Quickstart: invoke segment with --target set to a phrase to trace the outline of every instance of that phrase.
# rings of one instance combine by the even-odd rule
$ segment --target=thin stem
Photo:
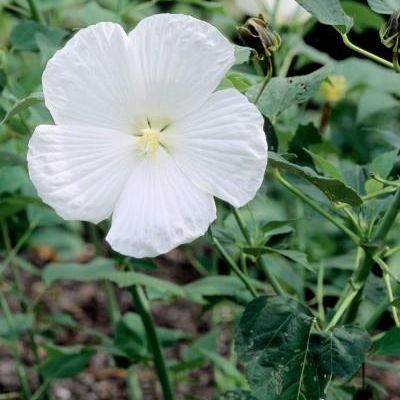
[[[231,257],[225,250],[219,241],[214,236],[210,230],[211,239],[215,247],[222,257],[224,258],[232,272],[235,273],[252,295],[255,299],[258,295],[256,290],[246,275],[244,274]]]
[[[363,196],[361,196],[362,201],[365,202],[376,198],[383,195],[395,192],[398,188],[391,187],[387,187],[385,188],[380,190]],[[338,205],[334,208],[338,209],[341,209],[351,207],[351,205],[343,203]]]
[[[364,49],[363,49],[356,45],[351,42],[347,35],[340,32],[339,32],[345,45],[354,51],[374,61],[392,69],[394,69],[394,65],[393,63],[382,58]]]
[[[285,295],[285,292],[276,278],[270,271],[262,257],[257,257],[257,264],[261,269],[266,276],[269,282],[273,288],[276,294]],[[252,246],[253,244],[250,234],[242,218],[238,209],[232,207],[234,216],[239,227],[245,239],[249,246]]]
[[[278,170],[274,168],[274,174],[278,181],[289,190],[294,194],[301,199],[322,216],[333,224],[337,227],[351,239],[354,243],[358,245],[360,244],[360,240],[358,236],[339,221],[327,212],[309,197],[295,187],[285,179],[282,176]]]
[[[174,400],[175,398],[172,387],[170,375],[167,367],[161,343],[157,333],[155,324],[151,314],[151,310],[143,289],[140,286],[134,285],[129,288],[136,306],[141,317],[154,358],[154,365],[158,375],[161,385],[164,397],[164,400]]]
[[[21,353],[18,346],[17,336],[16,331],[10,310],[7,302],[2,292],[0,290],[0,302],[4,315],[6,321],[12,337],[13,341],[14,356],[16,361],[16,368],[19,381],[20,381],[23,398],[25,400],[29,400],[31,397],[29,386],[25,370],[23,366]]]
[[[135,373],[133,365],[132,367],[128,368],[127,373],[126,382],[127,380],[128,392],[130,400],[142,400],[143,398],[139,383],[139,382]]]
[[[324,322],[325,320],[325,316],[323,300],[324,294],[324,265],[322,262],[318,270],[317,283],[317,292],[318,310],[318,314],[321,321]]]
[[[29,308],[24,298],[24,289],[21,277],[17,266],[13,261],[19,250],[29,237],[36,226],[36,222],[32,223],[13,249],[12,247],[7,223],[3,221],[0,223],[4,243],[7,254],[5,266],[10,266],[18,295],[18,300],[21,310],[25,313],[29,313]],[[40,364],[40,360],[38,346],[36,340],[35,330],[33,328],[28,330],[28,336],[29,342],[33,355],[36,368]],[[43,381],[42,377],[39,371],[38,372],[39,382],[42,383]],[[48,394],[45,390],[45,399],[48,399]],[[0,273],[4,271],[3,268]]]
[[[349,284],[343,294],[337,305],[337,310],[334,317],[335,323],[337,323],[346,310],[347,312],[344,322],[348,323],[352,322],[355,318],[357,314],[361,298],[365,285],[367,279],[374,263],[374,255],[371,249],[367,247],[364,247],[364,254],[363,261],[359,262],[358,266],[355,270]],[[400,188],[395,195],[383,218],[377,228],[373,238],[374,242],[379,242],[384,241],[386,237],[393,225],[400,210]],[[341,313],[338,319],[335,315]],[[329,325],[333,326],[332,321]]]
[[[27,0],[30,10],[32,19],[37,21],[39,22],[43,22],[43,20],[36,3],[35,0]]]
[[[106,296],[108,315],[114,328],[121,317],[120,313],[117,298],[115,293],[114,288],[111,282],[107,280],[103,280],[102,285],[104,292]],[[101,256],[104,253],[102,243],[100,239],[98,234],[97,227],[93,224],[89,222],[88,228],[90,239],[95,248],[96,254]]]
[[[395,298],[394,297],[391,281],[390,282],[389,268],[385,262],[379,257],[375,255],[374,259],[376,262],[381,268],[383,273],[383,277],[387,292],[389,304],[392,304]],[[400,320],[397,312],[397,308],[395,306],[391,305],[390,307],[393,319],[397,327],[400,327]]]
[[[260,89],[258,93],[255,98],[254,103],[256,106],[260,99],[266,87],[272,76],[273,72],[273,67],[272,62],[270,57],[267,57],[267,66],[268,70]]]
[[[379,241],[384,240],[393,225],[400,210],[400,188],[396,193],[394,198],[391,204],[387,210],[374,236],[374,240]]]

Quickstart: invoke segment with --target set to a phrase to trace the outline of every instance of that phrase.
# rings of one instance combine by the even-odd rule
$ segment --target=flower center
[[[143,155],[147,155],[154,156],[157,150],[160,145],[160,131],[157,129],[153,129],[148,127],[140,130],[140,134],[137,143],[137,148],[139,153]]]

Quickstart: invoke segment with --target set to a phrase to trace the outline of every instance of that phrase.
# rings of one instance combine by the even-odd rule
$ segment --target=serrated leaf
[[[298,3],[314,16],[317,20],[323,24],[335,26],[339,28],[342,32],[347,33],[349,32],[353,24],[353,19],[346,14],[343,9],[339,0],[296,0]]]
[[[4,124],[5,123],[11,118],[15,115],[19,113],[40,102],[44,102],[44,98],[43,93],[39,92],[35,93],[33,93],[30,95],[20,100],[16,103],[14,105],[7,113],[3,119],[0,123],[0,125]]]
[[[331,376],[338,378],[349,379],[358,371],[366,359],[366,355],[370,348],[372,343],[369,335],[363,328],[355,326],[343,326],[332,329],[333,331],[313,333],[310,339],[310,349],[311,357],[315,360],[318,365],[319,375],[326,376],[326,380]]]
[[[374,11],[379,14],[391,14],[395,11],[399,9],[400,9],[400,0],[368,0],[368,4],[370,8]]]
[[[272,121],[275,121],[279,114],[294,104],[304,103],[312,97],[318,91],[321,84],[329,75],[332,71],[332,66],[325,66],[307,75],[287,78],[272,78],[264,90],[257,104],[261,112]],[[262,83],[249,89],[247,94],[250,99],[254,100],[261,89]]]
[[[362,200],[357,192],[340,180],[321,176],[311,169],[307,167],[302,167],[290,162],[279,155],[277,153],[269,152],[269,165],[275,168],[282,169],[300,176],[309,181],[325,194],[330,201],[335,202],[340,202],[352,205],[353,206],[358,206],[362,204]]]
[[[247,305],[239,323],[239,327],[235,340],[235,347],[239,359],[245,366],[245,372],[252,389],[252,393],[258,400],[271,400],[296,399],[301,384],[302,366],[305,356],[308,339],[313,322],[313,318],[311,312],[299,302],[284,296],[274,297],[263,296],[255,299]]]
[[[319,400],[326,397],[326,387],[330,380],[337,378],[349,378],[355,374],[365,360],[366,356],[371,344],[371,340],[368,334],[364,329],[354,326],[346,326],[335,328],[330,332],[313,331],[315,320],[308,308],[295,300],[284,296],[274,297],[258,297],[247,305],[239,323],[239,327],[235,342],[235,346],[239,359],[245,366],[246,375],[248,379],[254,396],[259,400]]]

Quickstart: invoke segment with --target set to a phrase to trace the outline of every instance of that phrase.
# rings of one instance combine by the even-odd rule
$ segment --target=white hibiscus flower
[[[161,14],[144,19],[128,36],[117,23],[101,23],[79,31],[47,64],[42,81],[46,105],[56,125],[41,125],[37,127],[29,143],[28,162],[30,177],[43,201],[52,206],[61,217],[68,220],[82,220],[97,223],[112,215],[112,225],[106,239],[117,252],[134,257],[156,256],[203,235],[216,217],[215,196],[239,207],[251,200],[262,183],[267,159],[267,146],[263,129],[263,119],[256,107],[237,91],[232,89],[213,92],[234,61],[234,47],[211,25],[188,16]]]
[[[294,0],[235,0],[236,5],[241,11],[247,15],[254,16],[258,15],[258,14],[267,12],[270,17],[275,11],[276,15],[276,19],[279,24],[282,24],[294,22],[305,22],[311,15]]]

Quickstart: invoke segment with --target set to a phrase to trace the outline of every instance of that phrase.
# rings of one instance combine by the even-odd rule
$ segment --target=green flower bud
[[[244,25],[238,28],[238,33],[240,38],[244,45],[254,49],[260,59],[266,57],[270,58],[274,52],[278,50],[281,44],[281,38],[271,27],[261,14],[257,17],[249,18]]]

